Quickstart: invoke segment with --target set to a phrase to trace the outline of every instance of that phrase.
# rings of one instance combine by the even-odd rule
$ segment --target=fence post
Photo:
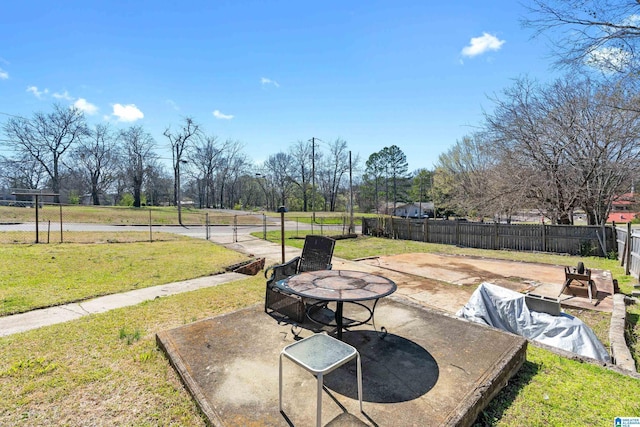
[[[498,222],[494,222],[494,241],[493,248],[494,250],[498,250],[499,248],[499,229]]]
[[[63,222],[62,207],[62,203],[59,204],[60,220],[60,242],[63,243]]]
[[[428,240],[428,217],[425,217],[423,223],[423,242],[427,242]]]
[[[153,242],[152,237],[152,215],[151,208],[149,208],[149,241],[152,242]]]
[[[210,240],[210,236],[209,221],[209,214],[210,213],[206,212],[205,219],[205,230],[206,240]]]
[[[233,222],[233,242],[236,243],[238,242],[237,235],[237,215],[234,215]]]
[[[267,235],[266,237],[267,232],[266,221],[266,214],[263,213],[263,240],[267,241]]]
[[[632,237],[631,232],[632,234],[631,222],[627,222],[627,230],[626,243],[625,245],[627,249],[626,250],[625,274],[626,275],[630,275],[631,251],[632,253]]]

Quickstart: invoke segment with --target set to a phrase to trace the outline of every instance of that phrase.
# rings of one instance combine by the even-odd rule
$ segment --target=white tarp
[[[520,293],[485,282],[476,289],[465,306],[457,312],[457,316],[479,323],[486,324],[552,346],[584,356],[607,362],[611,360],[606,349],[598,339],[590,328],[579,319],[563,313],[557,317],[543,312],[530,311],[525,302],[525,296]]]

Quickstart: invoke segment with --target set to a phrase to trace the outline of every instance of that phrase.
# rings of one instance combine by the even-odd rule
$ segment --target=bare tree
[[[118,149],[115,136],[109,126],[105,124],[98,124],[88,137],[79,144],[75,151],[75,156],[79,170],[90,189],[92,201],[94,205],[100,205],[100,195],[106,193],[109,187],[115,181],[119,166]]]
[[[195,124],[192,118],[186,117],[183,124],[179,130],[175,132],[171,132],[170,128],[166,128],[163,135],[169,139],[172,149],[172,156],[174,175],[174,203],[178,209],[178,222],[182,225],[180,191],[180,166],[184,161],[185,150],[189,143],[200,136],[201,132],[199,126]]]
[[[640,13],[640,3],[635,0],[533,0],[528,8],[530,16],[522,21],[524,26],[536,29],[536,35],[544,34],[553,41],[558,65],[582,68],[585,64],[607,72],[623,73],[632,77],[639,72],[638,50],[640,39],[640,27],[638,17]]]
[[[243,182],[242,178],[248,174],[250,169],[250,162],[247,156],[240,152],[232,161],[232,165],[229,176],[228,183],[226,186],[226,194],[227,206],[236,208],[234,207],[239,203],[242,196],[243,187],[241,188]]]
[[[148,159],[147,165],[145,168],[145,192],[147,201],[147,205],[156,206],[171,203],[173,194],[173,186],[174,182],[170,173],[158,159],[152,156],[152,157]]]
[[[133,191],[134,203],[134,207],[141,207],[141,202],[142,188],[148,167],[152,163],[156,156],[153,150],[155,145],[155,141],[149,133],[145,132],[141,126],[133,126],[124,130],[119,133],[119,138],[123,146],[124,151],[123,166],[125,176],[130,180],[130,184]]]
[[[89,133],[83,112],[74,107],[64,107],[58,104],[54,104],[52,113],[37,112],[31,119],[16,117],[12,117],[3,125],[6,136],[15,143],[15,149],[21,158],[28,154],[41,165],[49,176],[52,191],[59,195],[61,186],[60,175],[63,157],[70,148],[81,141]],[[54,202],[59,204],[59,196],[55,196]]]
[[[225,148],[224,144],[221,144],[217,137],[212,135],[208,135],[196,140],[189,150],[187,157],[190,166],[189,169],[195,172],[194,179],[196,180],[199,203],[200,207],[212,207],[215,200],[215,194],[214,179],[216,171],[220,168]]]
[[[336,209],[337,198],[341,188],[344,186],[343,179],[349,174],[349,151],[347,146],[347,142],[341,139],[337,139],[329,144],[329,154],[326,158],[326,167],[328,168],[329,182],[329,192],[328,196],[329,204],[329,210],[333,213]],[[358,163],[358,157],[356,156],[354,163]]]
[[[238,166],[238,159],[245,157],[242,151],[243,145],[238,141],[230,140],[226,140],[224,144],[225,149],[224,150],[215,179],[218,187],[220,208],[224,206],[224,200],[226,188],[231,176],[233,175],[233,168]]]
[[[517,167],[520,172],[515,182],[522,181],[529,187],[527,195],[554,223],[571,224],[574,209],[581,207],[586,211],[591,224],[600,224],[606,221],[612,196],[624,190],[622,186],[637,169],[637,164],[640,159],[640,146],[636,143],[640,137],[640,113],[624,108],[616,108],[611,105],[625,106],[635,101],[630,95],[586,79],[580,80],[568,77],[547,86],[541,86],[523,78],[504,92],[504,99],[496,100],[496,109],[492,115],[487,115],[487,125],[492,141],[501,148],[502,162]]]
[[[277,196],[281,205],[286,206],[286,204],[291,187],[291,179],[293,162],[289,154],[283,152],[279,152],[269,156],[265,162],[263,168],[265,178]]]
[[[0,157],[0,181],[6,186],[10,188],[21,189],[36,189],[40,187],[45,180],[47,175],[42,165],[30,155],[25,155],[21,158],[15,159],[4,157]]]
[[[310,185],[311,187],[312,171],[312,145],[307,141],[298,140],[290,150],[290,155],[294,164],[292,170],[291,180],[298,188],[302,196],[303,204],[303,211],[308,212]]]
[[[448,208],[455,211],[457,215],[469,215],[482,214],[485,203],[488,199],[487,190],[487,184],[484,174],[491,167],[487,165],[488,156],[484,146],[479,138],[466,136],[454,144],[447,152],[441,154],[436,165],[440,172],[448,174],[454,187],[449,199]]]
[[[526,181],[521,168],[515,173],[510,163],[504,162],[499,148],[482,133],[477,133],[465,137],[440,156],[436,166],[439,174],[448,176],[446,180],[450,186],[447,201],[440,207],[445,207],[459,215],[466,215],[497,218],[506,217],[508,221],[516,208],[525,206],[525,199],[520,190],[528,187],[521,184]],[[514,176],[518,177],[517,181]]]

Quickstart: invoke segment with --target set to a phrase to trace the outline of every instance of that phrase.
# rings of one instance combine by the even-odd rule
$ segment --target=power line
[[[11,117],[27,120],[28,120],[27,118],[20,116],[15,115],[13,114],[2,112],[0,112],[1,115],[5,115]]]

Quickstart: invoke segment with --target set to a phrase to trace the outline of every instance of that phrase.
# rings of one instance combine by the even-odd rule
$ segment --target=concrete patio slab
[[[386,271],[383,275],[388,276],[400,284],[408,282],[400,277],[410,275],[457,285],[462,289],[466,288],[469,292],[458,292],[459,296],[457,303],[460,308],[466,301],[460,304],[460,300],[470,294],[469,286],[475,286],[485,281],[520,292],[529,292],[551,298],[559,297],[562,307],[611,312],[613,307],[614,281],[610,271],[592,269],[592,278],[596,284],[597,292],[593,301],[589,301],[587,289],[574,283],[560,295],[565,278],[564,266],[466,256],[448,255],[425,253],[411,253],[368,258],[358,261],[360,265],[364,264]],[[438,300],[437,285],[416,282],[411,291],[414,299],[439,306],[443,301]],[[455,307],[449,311],[457,311]]]
[[[379,302],[374,320],[379,329],[382,324],[389,333],[383,338],[369,325],[360,326],[344,334],[344,341],[359,349],[362,359],[364,398],[364,413],[359,413],[355,362],[349,363],[325,376],[322,409],[323,425],[468,426],[525,361],[526,341],[521,337],[455,318],[442,312],[425,308],[397,297],[388,297]],[[278,411],[278,363],[280,351],[295,339],[290,326],[265,313],[262,306],[255,306],[221,316],[207,319],[157,334],[157,342],[164,351],[207,418],[215,426],[315,426],[316,378],[293,363],[284,360],[284,414]],[[314,325],[303,325],[301,337],[310,336]],[[356,317],[357,313],[345,311],[346,317]]]

